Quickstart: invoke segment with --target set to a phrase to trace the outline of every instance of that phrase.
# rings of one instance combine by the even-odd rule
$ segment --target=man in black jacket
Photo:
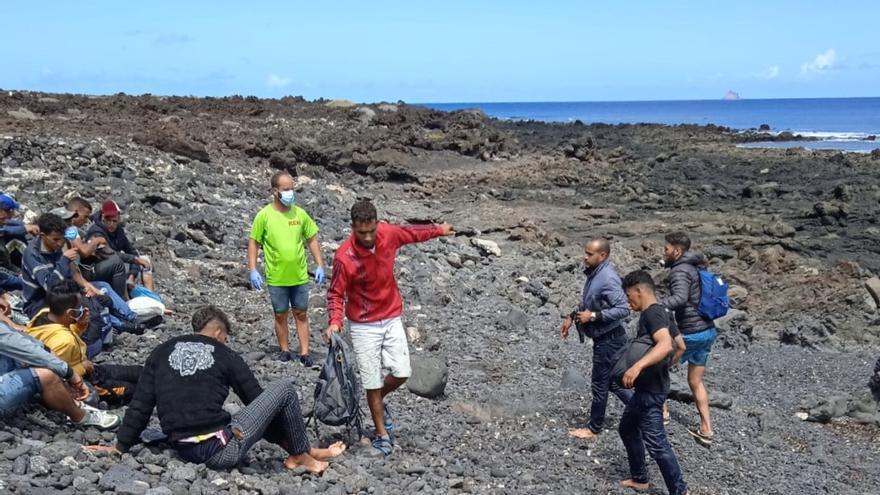
[[[280,445],[290,454],[284,463],[289,470],[301,466],[313,473],[321,473],[328,468],[327,459],[341,455],[346,446],[340,441],[325,449],[310,448],[295,386],[291,381],[278,381],[264,390],[241,357],[224,344],[231,328],[225,313],[213,306],[205,306],[196,311],[192,318],[193,334],[176,337],[158,346],[147,360],[137,390],[118,432],[116,447],[92,446],[90,451],[124,452],[137,443],[155,407],[163,430],[184,461],[202,463],[213,469],[228,469],[237,465],[256,442],[264,438]],[[223,408],[230,386],[246,406],[232,418]]]
[[[102,205],[101,211],[93,217],[93,223],[86,233],[86,242],[90,242],[96,238],[103,238],[106,242],[105,250],[109,253],[115,253],[128,267],[128,285],[133,285],[140,274],[144,286],[150,290],[154,290],[154,283],[151,261],[145,256],[141,255],[131,242],[121,224],[121,210],[116,202],[112,200],[106,200]],[[127,293],[121,296],[127,299]],[[98,250],[99,257],[102,250]],[[114,285],[114,290],[118,291]]]
[[[665,236],[664,257],[664,264],[670,268],[666,283],[669,294],[659,300],[660,304],[664,305],[674,312],[675,318],[687,348],[681,358],[681,363],[688,362],[688,382],[700,416],[700,427],[695,431],[688,430],[698,443],[706,447],[711,447],[713,434],[709,405],[709,398],[703,379],[710,352],[717,335],[713,321],[702,316],[698,311],[701,295],[700,268],[705,266],[706,262],[702,254],[691,250],[691,242],[688,236],[680,231]]]

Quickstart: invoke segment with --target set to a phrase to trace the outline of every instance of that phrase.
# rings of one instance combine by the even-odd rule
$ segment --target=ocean
[[[534,120],[552,122],[572,122],[579,120],[585,123],[636,123],[718,125],[739,130],[756,129],[765,124],[769,126],[772,133],[789,132],[821,140],[817,141],[800,141],[749,143],[748,147],[791,147],[800,146],[816,149],[837,149],[856,152],[869,152],[874,149],[880,149],[880,98],[811,98],[807,99],[764,99],[667,101],[590,102],[454,103],[422,104],[430,108],[447,111],[472,108],[478,108],[494,118],[516,120]],[[872,136],[877,136],[877,141],[870,140]]]

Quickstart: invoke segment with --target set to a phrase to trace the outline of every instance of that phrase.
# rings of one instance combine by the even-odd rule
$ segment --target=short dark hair
[[[653,279],[647,271],[643,270],[638,270],[631,272],[624,277],[623,284],[624,291],[637,286],[640,286],[648,288],[653,292],[655,291],[655,284]]]
[[[597,237],[590,240],[587,244],[593,243],[597,243],[600,252],[610,255],[611,250],[611,246],[609,241],[605,238],[601,237]]]
[[[371,201],[365,200],[359,200],[351,207],[351,218],[352,224],[359,223],[369,223],[377,220],[377,210]]]
[[[665,236],[665,242],[675,247],[680,247],[684,251],[688,251],[691,246],[691,241],[687,234],[683,232],[673,232]]]
[[[62,233],[63,234],[66,228],[66,223],[57,215],[50,213],[43,213],[38,219],[37,223],[42,234]]]
[[[271,177],[270,182],[271,187],[273,188],[277,187],[281,177],[287,176],[293,179],[293,175],[289,172],[285,170],[275,172]]]
[[[47,304],[51,313],[55,315],[60,315],[70,309],[74,309],[81,303],[81,290],[78,284],[72,280],[66,279],[55,282],[50,286],[46,296]]]
[[[86,209],[90,212],[92,212],[93,208],[90,202],[83,198],[78,196],[69,200],[67,204],[67,210],[74,210],[82,207]]]
[[[213,305],[207,305],[199,308],[193,313],[191,321],[194,333],[197,333],[203,330],[208,323],[216,320],[224,326],[227,334],[231,334],[231,325],[227,316],[222,310]]]

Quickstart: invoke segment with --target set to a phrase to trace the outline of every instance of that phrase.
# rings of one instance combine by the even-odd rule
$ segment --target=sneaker
[[[382,455],[383,457],[387,457],[393,453],[393,445],[390,440],[390,437],[386,435],[386,436],[377,437],[372,441],[372,445],[373,449],[372,454],[376,456]]]
[[[85,412],[83,419],[79,422],[74,424],[82,426],[94,426],[100,429],[107,430],[117,428],[121,422],[121,418],[117,415],[84,404],[80,406]]]
[[[383,403],[383,414],[384,426],[387,431],[393,431],[394,427],[393,420],[393,416],[391,412],[387,403]]]
[[[314,361],[310,354],[299,355],[299,360],[300,364],[306,368],[313,369],[320,369],[320,365]]]
[[[277,355],[277,360],[283,362],[289,362],[292,358],[292,354],[288,351],[280,351]]]

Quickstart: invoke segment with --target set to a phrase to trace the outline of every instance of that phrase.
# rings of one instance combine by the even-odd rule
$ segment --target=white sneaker
[[[118,427],[121,422],[121,419],[118,415],[101,410],[82,403],[81,407],[85,412],[83,419],[79,422],[74,424],[82,426],[94,426],[100,429],[108,430]]]

